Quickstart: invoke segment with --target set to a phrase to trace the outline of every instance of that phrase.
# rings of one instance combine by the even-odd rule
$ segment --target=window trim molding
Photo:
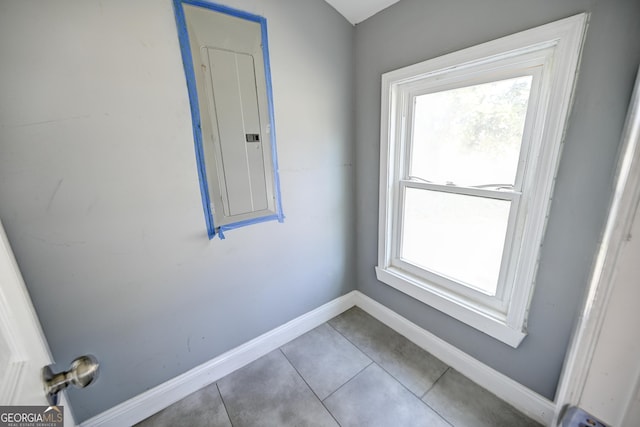
[[[573,91],[589,16],[588,12],[577,15],[383,74],[382,79],[381,107],[378,263],[375,269],[379,280],[515,348],[525,339],[528,310],[535,282],[540,247],[543,237],[568,116],[573,100]],[[535,182],[536,188],[531,190],[527,199],[522,198],[520,202],[528,204],[527,212],[536,209],[533,219],[526,220],[522,235],[534,241],[520,249],[519,259],[524,260],[524,267],[518,266],[517,284],[505,289],[508,299],[505,313],[483,307],[462,296],[430,284],[410,273],[397,267],[393,262],[394,211],[399,202],[400,192],[396,185],[398,179],[396,145],[402,143],[398,130],[403,124],[402,101],[398,99],[410,84],[432,77],[450,75],[452,80],[495,69],[501,61],[537,53],[544,54],[545,60],[542,79],[548,80],[546,89],[540,93],[538,101],[545,112],[544,117],[535,116],[533,131],[542,142],[530,162],[536,176],[532,181],[523,183],[522,193]]]

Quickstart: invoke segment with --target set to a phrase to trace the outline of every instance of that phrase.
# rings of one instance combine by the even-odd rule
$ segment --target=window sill
[[[492,337],[514,348],[518,347],[527,334],[523,331],[523,327],[515,328],[507,324],[506,319],[499,319],[485,311],[482,307],[456,295],[430,285],[398,269],[391,267],[384,268],[377,266],[376,273],[378,280],[440,311]]]

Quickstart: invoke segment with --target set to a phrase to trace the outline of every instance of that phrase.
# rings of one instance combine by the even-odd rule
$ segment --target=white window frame
[[[588,13],[578,15],[387,73],[382,76],[379,231],[377,279],[515,348],[526,337],[526,321],[549,207],[583,42],[588,20]],[[513,191],[481,189],[473,187],[440,186],[409,178],[407,168],[414,99],[418,95],[506,79],[523,75],[533,75],[519,164]],[[435,189],[452,193],[482,196],[512,201],[507,234],[496,296],[491,296],[414,266],[399,258],[404,188]]]

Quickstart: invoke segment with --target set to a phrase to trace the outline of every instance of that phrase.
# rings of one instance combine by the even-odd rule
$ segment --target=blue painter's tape
[[[253,14],[227,6],[209,2],[200,0],[181,0],[182,3],[205,8],[240,18],[256,22],[261,22],[265,19],[258,15]]]
[[[273,102],[273,94],[271,80],[270,59],[269,55],[267,29],[267,24],[266,19],[262,18],[261,22],[262,40],[263,41],[262,46],[264,62],[265,75],[267,95],[269,115],[269,119],[271,124],[271,143],[274,174],[274,179],[276,203],[277,220],[281,223],[284,221],[284,216],[282,206],[280,187],[279,170],[277,151],[275,124],[275,118]]]
[[[237,222],[225,225],[218,227],[218,232],[219,234],[225,231],[233,230],[242,227],[249,225],[261,223],[276,220],[280,217],[276,214],[275,215],[271,215]]]
[[[276,139],[273,99],[266,18],[226,6],[199,0],[173,0],[181,51],[187,83],[191,112],[199,180],[202,200],[209,239],[218,234],[221,239],[225,239],[224,231],[230,230],[248,225],[274,220],[281,222],[285,221],[282,207]],[[195,74],[185,17],[183,8],[183,4],[201,7],[243,19],[259,23],[261,27],[262,48],[264,64],[271,137],[271,144],[274,178],[275,208],[276,214],[229,224],[215,228],[204,158],[204,152]]]
[[[190,105],[192,121],[192,127],[195,144],[196,158],[201,195],[209,239],[212,239],[215,235],[215,227],[212,214],[204,158],[204,153],[200,121],[200,116],[194,70],[192,61],[192,57],[184,13],[181,0],[173,0],[179,40],[185,73]]]

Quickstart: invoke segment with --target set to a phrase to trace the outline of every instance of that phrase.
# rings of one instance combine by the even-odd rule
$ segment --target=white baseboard
[[[550,425],[554,415],[555,407],[554,403],[501,373],[488,366],[394,312],[381,304],[360,292],[355,292],[355,304],[366,312],[430,353],[465,376],[532,418],[546,425]]]
[[[122,403],[81,423],[81,427],[120,427],[137,423],[204,387],[215,382],[232,372],[246,365],[327,321],[345,311],[354,305],[355,290],[326,304],[221,355]]]
[[[118,427],[137,423],[202,388],[217,381],[232,372],[261,357],[356,305],[464,375],[534,419],[547,425],[552,421],[555,407],[553,403],[522,385],[491,368],[418,326],[358,291],[353,291],[289,322],[143,393],[116,406],[82,423],[80,427]]]

